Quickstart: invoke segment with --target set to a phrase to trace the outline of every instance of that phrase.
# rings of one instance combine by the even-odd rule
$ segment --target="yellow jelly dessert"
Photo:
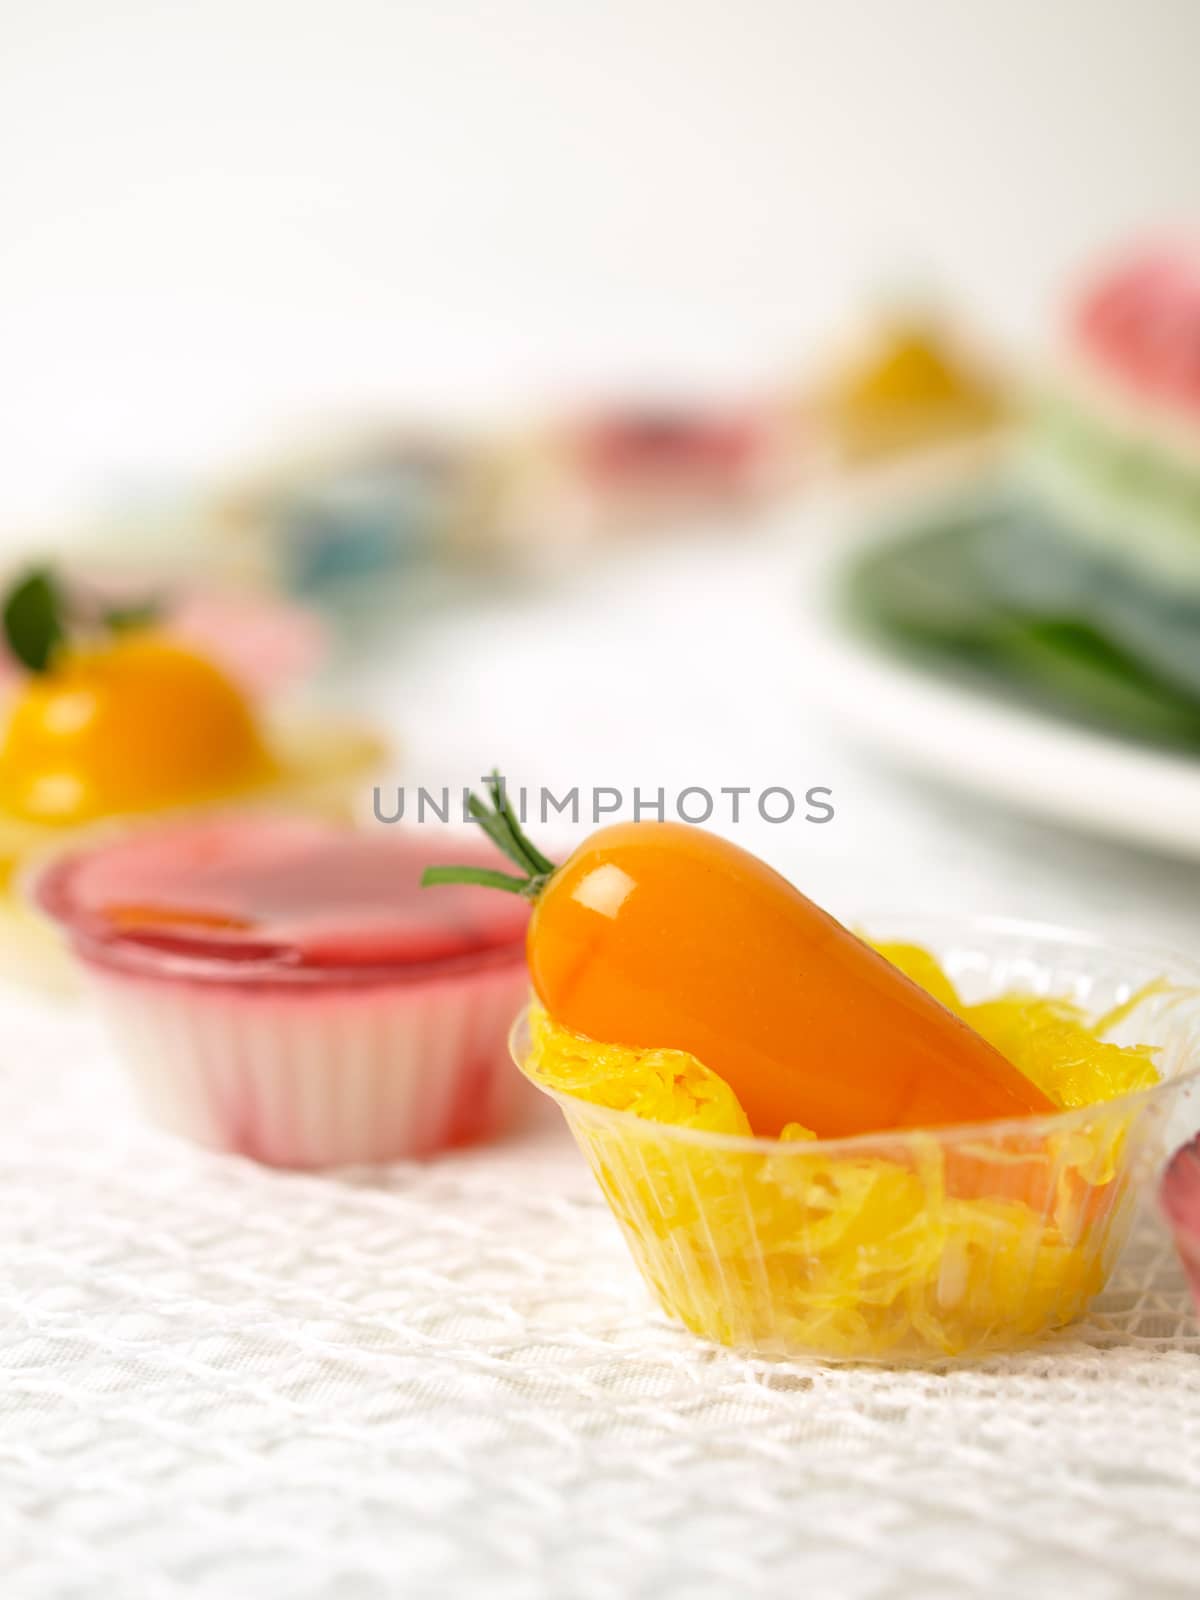
[[[24,909],[13,882],[24,867],[75,844],[94,829],[214,806],[251,803],[338,817],[347,814],[354,791],[380,759],[382,748],[373,736],[350,725],[308,722],[288,727],[266,722],[251,699],[216,663],[145,620],[115,622],[113,614],[88,614],[80,625],[72,601],[52,574],[31,574],[10,593],[3,618],[11,652],[30,670],[12,690],[0,735],[0,932],[7,968],[55,982],[66,966],[55,961],[56,941]]]
[[[693,1331],[723,1343],[765,1351],[814,1352],[842,1358],[928,1359],[1017,1345],[1078,1316],[1102,1286],[1129,1219],[1129,1143],[1137,1136],[1137,1104],[1120,1098],[1159,1081],[1150,1048],[1114,1044],[1103,1036],[1149,993],[1092,1022],[1069,1001],[1015,993],[967,1005],[934,957],[918,946],[890,944],[878,950],[996,1047],[1068,1115],[968,1128],[883,1133],[823,1142],[790,1124],[778,1140],[751,1140],[747,1117],[729,1086],[690,1054],[669,1050],[636,1050],[593,1042],[556,1025],[540,1008],[531,1012],[527,1074],[556,1095],[650,1284],[665,1308]]]
[[[142,811],[236,791],[268,780],[278,772],[245,695],[213,663],[157,633],[138,631],[118,637],[106,646],[67,653],[52,671],[32,677],[13,705],[0,747],[0,810],[10,816],[48,824],[71,825],[118,813]]]
[[[839,456],[852,461],[872,459],[986,434],[1004,420],[1006,403],[992,379],[972,365],[943,330],[931,320],[910,314],[892,319],[880,329],[872,346],[859,361],[837,376],[817,406]]]

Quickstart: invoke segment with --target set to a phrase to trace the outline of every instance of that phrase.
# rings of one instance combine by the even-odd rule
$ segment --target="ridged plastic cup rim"
[[[998,1143],[1016,1136],[1048,1138],[1147,1106],[1200,1083],[1200,1064],[1145,1088],[1087,1106],[1042,1115],[871,1132],[831,1139],[784,1140],[765,1136],[729,1134],[654,1121],[625,1110],[601,1106],[565,1091],[549,1087],[527,1070],[530,1005],[519,1012],[509,1032],[509,1051],[520,1072],[566,1113],[635,1138],[655,1138],[718,1152],[794,1157],[800,1159],[858,1153],[912,1143],[965,1144]],[[1117,948],[1107,939],[1064,926],[1005,916],[891,912],[869,912],[854,920],[872,931],[875,921],[939,926],[949,934],[986,941],[987,937],[1037,939],[1085,951],[1089,949],[1150,967],[1160,964],[1169,983],[1181,982],[1177,974],[1186,970],[1194,981],[1194,998],[1200,1003],[1200,964],[1170,948],[1144,945]],[[1181,996],[1193,986],[1181,984]]]

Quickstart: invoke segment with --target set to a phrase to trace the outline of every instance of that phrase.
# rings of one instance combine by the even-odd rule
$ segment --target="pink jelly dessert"
[[[242,814],[146,832],[57,860],[33,884],[34,903],[63,927],[137,1080],[142,1099],[155,1121],[200,1143],[282,1166],[312,1168],[422,1156],[489,1136],[502,1127],[521,1088],[507,1061],[506,1031],[528,992],[523,943],[528,909],[520,900],[465,886],[430,894],[419,887],[421,872],[447,845],[393,827],[365,833],[307,820]],[[469,848],[477,860],[492,864],[491,847],[476,839]]]
[[[681,516],[687,519],[754,501],[778,479],[782,466],[782,440],[778,425],[765,411],[706,407],[687,404],[617,408],[585,417],[568,430],[564,448],[581,490],[590,500],[602,526],[626,532]]]
[[[601,418],[580,433],[579,452],[588,469],[602,480],[658,479],[683,480],[721,488],[739,485],[750,473],[761,447],[761,432],[750,416],[711,416],[663,409],[618,413]]]
[[[1144,250],[1121,262],[1118,267],[1091,286],[1077,304],[1071,330],[1076,353],[1100,375],[1148,403],[1194,420],[1200,412],[1200,248],[1193,245]]]
[[[1178,1151],[1168,1166],[1162,1182],[1161,1195],[1162,1207],[1174,1234],[1177,1249],[1200,1313],[1200,1137]]]

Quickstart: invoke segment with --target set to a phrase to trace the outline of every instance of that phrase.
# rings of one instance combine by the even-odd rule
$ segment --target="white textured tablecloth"
[[[1200,1585],[1200,1340],[1166,1239],[1149,1218],[1089,1322],[1030,1353],[938,1375],[753,1360],[706,1346],[671,1326],[649,1302],[604,1207],[561,1128],[544,1117],[502,1147],[375,1175],[302,1178],[200,1154],[139,1126],[92,1019],[10,997],[0,1016],[0,1594],[7,1600],[366,1600],[429,1595],[514,1600],[689,1600],[694,1597],[1187,1596]],[[424,780],[469,776],[493,756],[535,781],[831,783],[840,814],[828,828],[746,835],[838,910],[911,903],[1048,915],[1138,940],[1181,941],[1193,934],[1197,873],[970,808],[875,769],[805,720],[802,641],[787,636],[784,578],[747,553],[713,551],[680,570],[598,576],[588,596],[476,615],[422,637],[370,690],[409,735],[410,770]]]
[[[477,1594],[504,1600],[712,1595],[1193,1594],[1200,1551],[1200,1341],[1163,1236],[1148,1225],[1088,1325],[1028,1354],[941,1375],[755,1361],[706,1346],[673,1327],[649,1304],[608,1214],[558,1128],[542,1126],[496,1150],[354,1179],[282,1175],[190,1151],[127,1120],[92,1027],[31,1015],[9,1021],[0,1106],[3,1260],[0,1281],[0,1593],[25,1600],[271,1596],[318,1600]]]

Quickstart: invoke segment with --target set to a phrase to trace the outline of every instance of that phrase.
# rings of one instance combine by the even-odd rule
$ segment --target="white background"
[[[30,538],[117,481],[220,464],[298,419],[370,403],[513,409],[576,385],[635,375],[741,381],[781,374],[833,340],[864,294],[898,279],[940,285],[1000,341],[1040,339],[1067,278],[1097,251],[1137,230],[1194,219],[1200,206],[1199,6],[1189,0],[905,0],[830,4],[825,0],[443,0],[209,0],[199,5],[128,0],[0,0],[0,528]]]

